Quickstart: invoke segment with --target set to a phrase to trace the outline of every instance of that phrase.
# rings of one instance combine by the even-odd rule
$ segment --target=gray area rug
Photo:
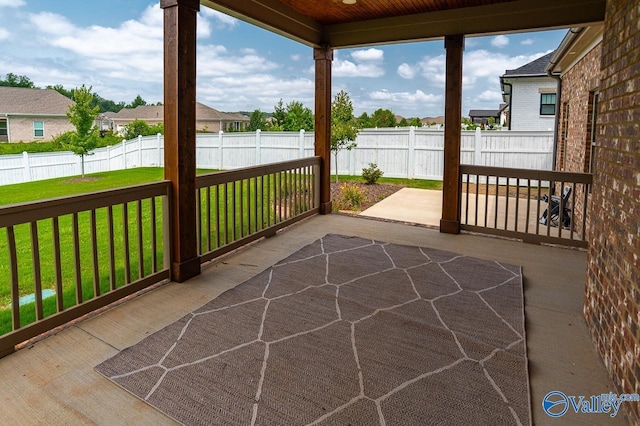
[[[282,261],[96,367],[101,374],[181,423],[209,425],[282,425],[313,424],[326,425],[531,424],[530,402],[524,328],[522,275],[520,267],[468,257],[434,249],[405,246],[330,234],[294,253]]]

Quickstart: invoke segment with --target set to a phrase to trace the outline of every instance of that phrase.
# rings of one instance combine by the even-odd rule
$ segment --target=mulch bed
[[[403,188],[403,185],[381,184],[373,184],[371,185],[363,183],[357,183],[360,188],[366,193],[366,197],[359,207],[359,211],[354,213],[360,212],[372,206],[378,202]],[[341,181],[342,182],[331,182],[331,199],[336,201],[340,196],[340,186],[345,182]]]

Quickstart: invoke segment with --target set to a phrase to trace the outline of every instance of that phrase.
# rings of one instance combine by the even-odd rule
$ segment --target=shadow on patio
[[[78,322],[55,335],[0,360],[0,375],[5,380],[0,392],[3,409],[3,421],[12,424],[59,424],[82,423],[115,424],[174,424],[171,420],[92,370],[96,365],[165,326],[327,233],[350,235],[401,244],[426,246],[523,266],[526,325],[533,418],[534,424],[550,424],[554,421],[542,411],[541,400],[548,391],[559,390],[569,395],[597,395],[612,390],[590,341],[582,316],[582,308],[587,254],[582,251],[540,246],[471,235],[446,235],[427,228],[335,215],[313,217],[284,230],[276,236],[256,243],[205,266],[202,274],[184,283],[169,283],[94,317]],[[622,414],[612,419],[608,415],[575,415],[570,409],[563,419],[574,424],[603,424],[605,416],[607,424],[625,424]]]

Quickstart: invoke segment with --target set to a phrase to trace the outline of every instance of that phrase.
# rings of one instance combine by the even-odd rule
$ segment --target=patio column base
[[[200,257],[195,258],[190,260],[182,263],[172,263],[171,274],[171,279],[172,281],[181,283],[195,276],[200,274],[201,268]]]
[[[453,221],[449,220],[441,219],[440,224],[440,233],[459,234],[460,232],[460,223],[457,221]]]
[[[328,214],[332,213],[332,201],[327,201],[329,202],[321,203],[320,206],[320,214]]]

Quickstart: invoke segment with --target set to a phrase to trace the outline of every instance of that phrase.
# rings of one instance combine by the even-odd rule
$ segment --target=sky
[[[0,0],[0,75],[3,79],[7,73],[27,76],[39,87],[60,84],[69,90],[84,84],[104,98],[129,103],[139,94],[148,103],[163,102],[163,14],[156,0]],[[298,101],[314,110],[314,91],[313,52],[311,48],[202,6],[197,22],[197,100],[220,111],[272,111],[280,99],[285,103]],[[333,66],[333,93],[344,89],[352,99],[355,115],[383,108],[405,117],[435,117],[444,113],[445,50],[443,40],[427,42],[410,43],[335,50]],[[564,37],[566,29],[484,37],[466,38],[463,62],[463,116],[468,116],[469,109],[497,109],[502,101],[498,78],[508,69],[515,69],[555,49]]]

